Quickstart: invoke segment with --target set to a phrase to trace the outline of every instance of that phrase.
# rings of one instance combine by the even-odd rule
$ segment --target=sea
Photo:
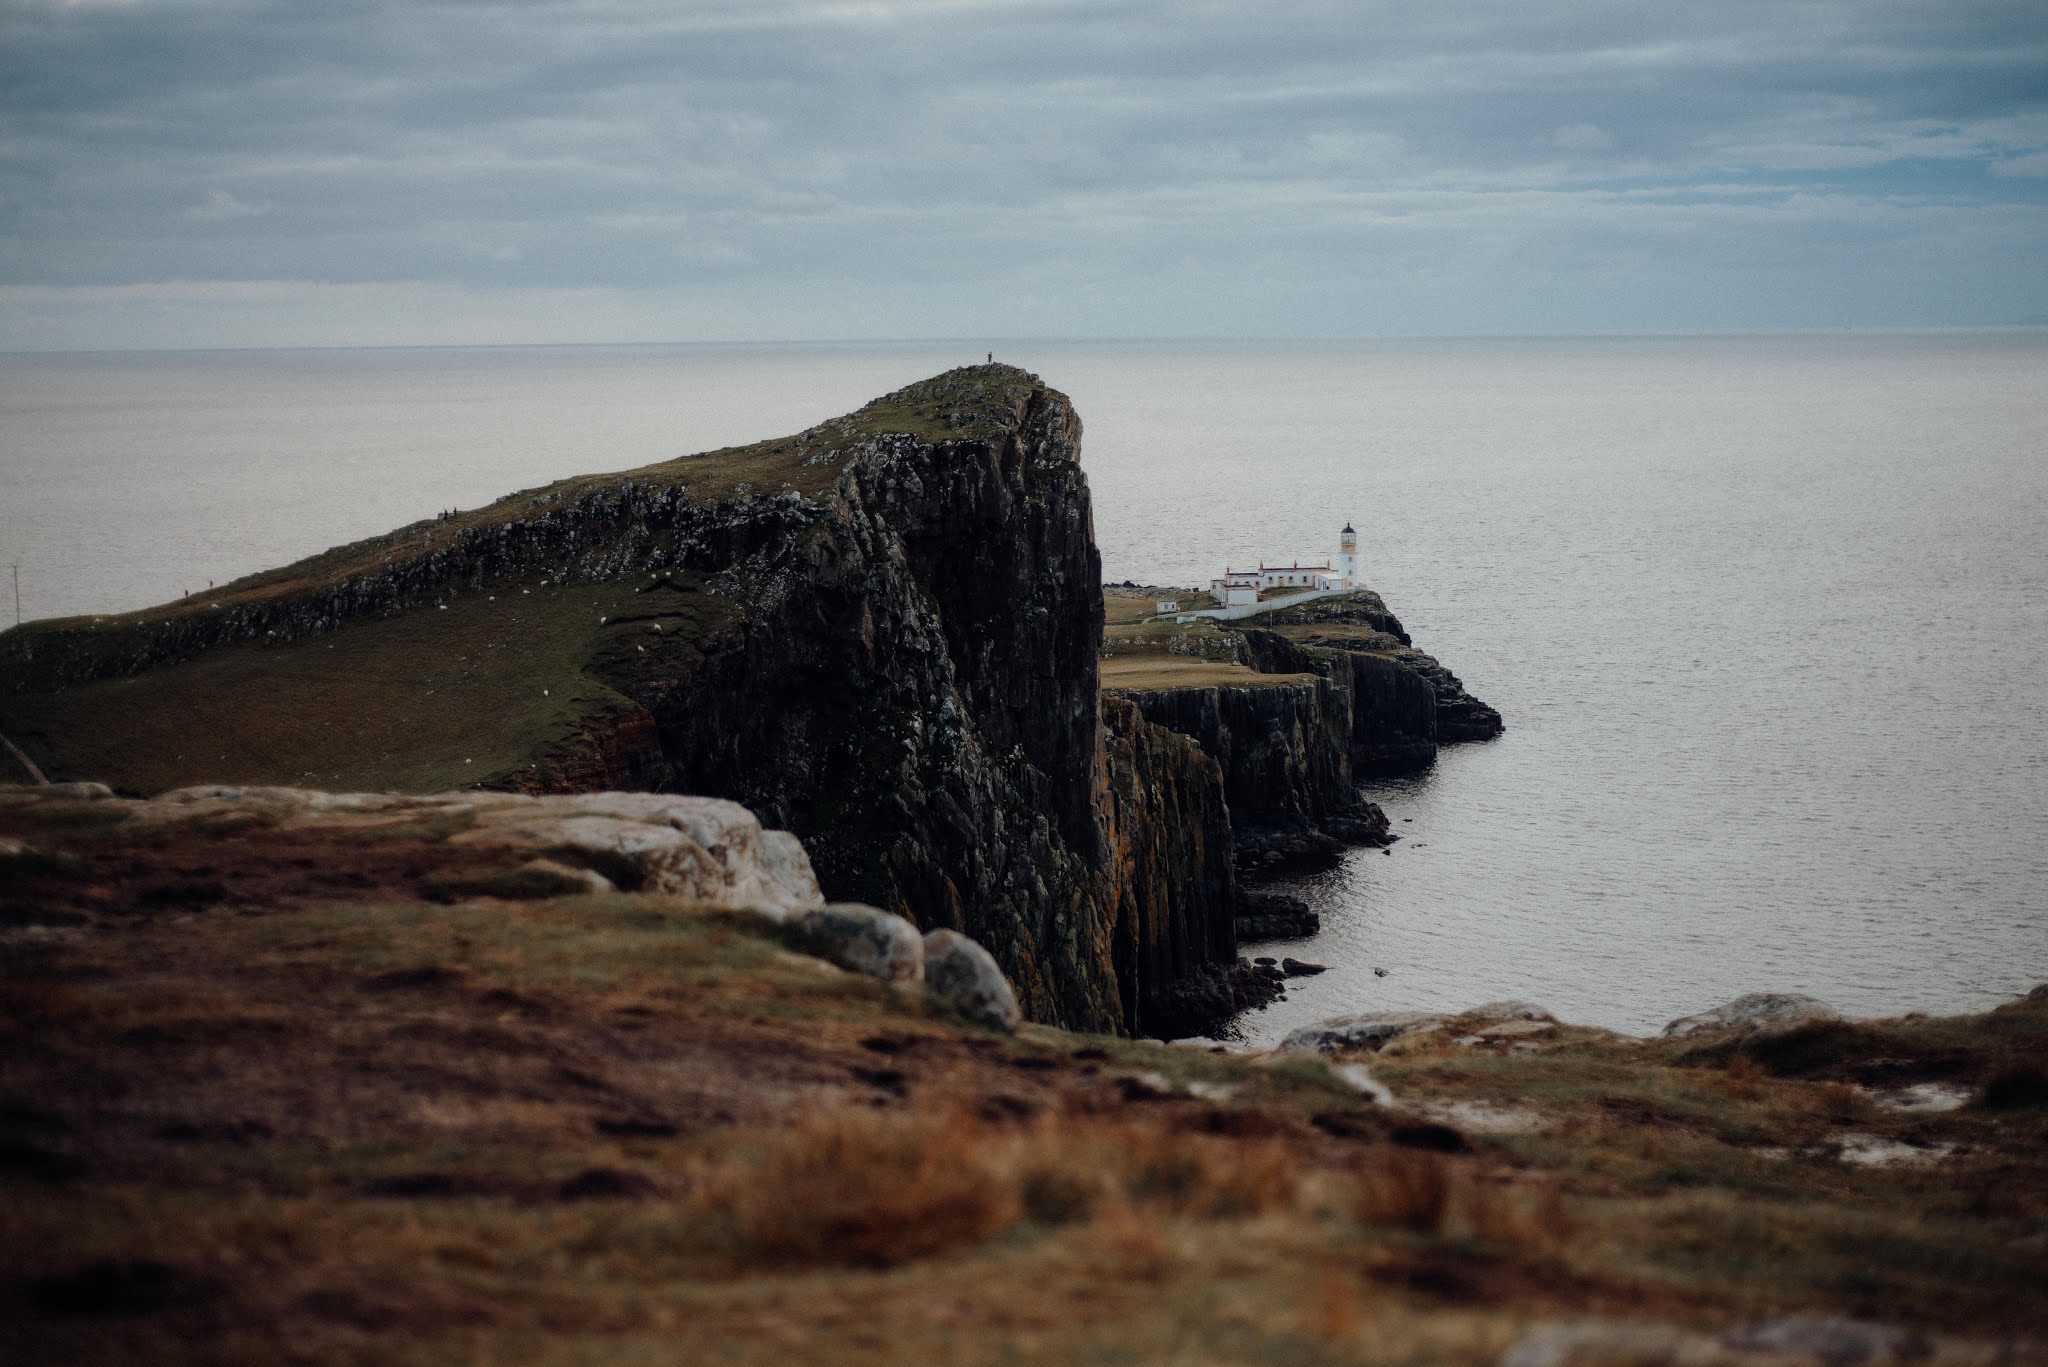
[[[1235,1029],[1252,1046],[1333,1014],[1530,1000],[1566,1019],[1641,1034],[1749,991],[1807,992],[1854,1016],[1981,1011],[2048,979],[2048,330],[1268,342],[1003,342],[995,357],[1036,371],[1078,405],[1105,579],[1200,585],[1228,565],[1325,556],[1346,520],[1360,529],[1362,571],[1416,637],[1507,720],[1499,740],[1446,748],[1429,772],[1370,786],[1401,839],[1285,885],[1322,913],[1317,937],[1249,949],[1328,965]],[[14,355],[0,357],[0,589],[0,613],[36,618],[135,609],[523,487],[795,431],[937,370],[981,360],[989,344],[968,342]]]

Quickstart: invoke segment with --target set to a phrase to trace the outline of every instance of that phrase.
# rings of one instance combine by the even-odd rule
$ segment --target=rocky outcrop
[[[1376,630],[1361,638],[1321,629],[1296,641],[1270,630],[1253,628],[1242,631],[1246,658],[1258,671],[1276,673],[1317,672],[1348,694],[1351,701],[1350,745],[1355,776],[1409,772],[1432,763],[1439,744],[1491,739],[1504,729],[1498,713],[1465,692],[1459,679],[1432,657],[1404,644],[1405,632],[1399,638]],[[1308,615],[1320,607],[1339,617],[1351,611],[1349,599],[1333,599],[1292,611]],[[1371,593],[1357,611],[1373,621],[1392,620]]]
[[[1812,1022],[1840,1020],[1839,1014],[1831,1007],[1815,998],[1799,994],[1755,993],[1743,996],[1705,1012],[1673,1020],[1664,1027],[1660,1037],[1668,1039],[1687,1039],[1710,1034],[1735,1031],[1767,1037],[1783,1033]]]
[[[2021,1361],[2034,1348],[1929,1334],[1921,1330],[1811,1314],[1785,1317],[1731,1328],[1716,1335],[1665,1324],[1591,1319],[1539,1326],[1524,1333],[1499,1359],[1499,1367],[1615,1367],[1619,1364],[1653,1364],[1689,1367],[1984,1367]]]
[[[1241,896],[1236,921],[1239,940],[1258,941],[1309,937],[1317,933],[1321,926],[1320,917],[1303,899],[1272,893],[1247,893]]]
[[[1280,1052],[1334,1054],[1350,1051],[1377,1051],[1397,1039],[1438,1029],[1448,1024],[1451,1018],[1446,1014],[1415,1011],[1369,1013],[1332,1019],[1291,1031],[1279,1045]]]
[[[1346,845],[1388,843],[1392,837],[1383,811],[1358,796],[1356,783],[1369,776],[1412,771],[1432,763],[1440,742],[1491,737],[1501,730],[1498,714],[1465,693],[1455,676],[1411,645],[1405,630],[1376,594],[1364,591],[1263,615],[1260,625],[1199,638],[1201,650],[1168,642],[1168,654],[1227,654],[1259,674],[1294,676],[1239,686],[1213,684],[1116,690],[1153,723],[1192,738],[1221,766],[1241,878],[1334,863]],[[1243,934],[1303,933],[1268,925],[1255,913]],[[1313,628],[1304,641],[1290,638],[1272,627]]]
[[[832,489],[796,519],[773,518],[754,535],[733,538],[731,560],[697,562],[745,604],[735,621],[695,641],[685,668],[638,655],[609,665],[602,676],[654,718],[663,787],[730,795],[801,836],[830,895],[900,912],[925,928],[958,928],[989,946],[1032,1018],[1108,1030],[1126,1017],[1114,975],[1099,791],[1102,785],[1095,661],[1102,614],[1088,491],[1077,462],[1080,423],[1063,397],[1018,371],[998,367],[885,399],[896,406],[997,405],[989,431],[948,441],[893,434],[836,453],[845,465]]]
[[[1485,740],[1502,734],[1504,725],[1499,712],[1467,693],[1458,677],[1433,657],[1414,647],[1407,631],[1376,592],[1364,590],[1259,616],[1260,626],[1308,628],[1295,634],[1299,645],[1320,651],[1335,651],[1374,659],[1426,681],[1435,702],[1435,718],[1427,738],[1432,745]],[[1388,742],[1396,747],[1378,762],[1383,772],[1396,772],[1402,763],[1399,737],[1412,733],[1419,722],[1412,702],[1403,702],[1392,716],[1399,721]],[[1360,706],[1360,720],[1378,719],[1375,710]]]
[[[1385,655],[1314,646],[1299,648],[1303,666],[1324,674],[1351,699],[1350,755],[1353,775],[1356,779],[1412,772],[1434,763],[1439,737],[1438,693],[1426,676]]]
[[[1238,891],[1233,864],[1233,839],[1222,768],[1189,738],[1147,721],[1133,702],[1109,693],[1101,699],[1105,747],[1104,794],[1107,911],[1113,930],[1113,961],[1124,1013],[1122,1027],[1131,1034],[1160,1033],[1164,1022],[1191,1014],[1183,987],[1210,967],[1230,964],[1235,958]]]
[[[1239,1012],[1264,1007],[1284,996],[1285,975],[1276,967],[1238,959],[1226,965],[1207,965],[1195,973],[1172,981],[1160,994],[1146,1032],[1164,1038],[1179,1038],[1203,1034]]]
[[[1148,721],[1192,739],[1219,764],[1240,870],[1251,876],[1286,866],[1333,862],[1345,843],[1383,843],[1387,833],[1385,814],[1356,796],[1349,756],[1350,696],[1322,679],[1244,687],[1216,686],[1137,690],[1122,693]]]

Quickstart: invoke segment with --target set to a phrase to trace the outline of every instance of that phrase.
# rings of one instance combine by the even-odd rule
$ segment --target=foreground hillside
[[[593,855],[604,806],[544,821],[458,797],[426,805],[247,792],[128,804],[84,788],[0,791],[0,1340],[16,1362],[533,1361],[1815,1364],[2042,1362],[2048,1326],[2048,993],[1975,1017],[1802,1025],[1647,1043],[1556,1023],[1516,1006],[1377,1035],[1382,1048],[1246,1056],[1027,1026],[1013,1034],[971,1024],[924,990],[833,967],[780,916],[805,885],[787,846],[741,831],[748,856],[668,836]],[[655,847],[692,893],[644,890]]]

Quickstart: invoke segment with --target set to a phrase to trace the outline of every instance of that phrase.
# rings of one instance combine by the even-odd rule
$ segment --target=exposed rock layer
[[[1265,675],[1312,676],[1299,682],[1261,682],[1257,687],[1210,685],[1117,690],[1154,723],[1193,738],[1222,767],[1240,874],[1250,877],[1336,860],[1346,844],[1384,845],[1392,838],[1385,813],[1357,796],[1357,781],[1376,775],[1414,771],[1433,762],[1439,743],[1492,738],[1503,729],[1497,713],[1465,692],[1456,676],[1411,644],[1408,634],[1376,593],[1365,591],[1261,615],[1261,626],[1233,630],[1222,641],[1238,661]],[[1248,935],[1266,928],[1256,921],[1245,926]]]

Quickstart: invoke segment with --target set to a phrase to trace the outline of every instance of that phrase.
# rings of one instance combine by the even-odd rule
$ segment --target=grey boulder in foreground
[[[1010,985],[989,952],[970,938],[948,929],[930,931],[923,939],[925,984],[934,994],[970,1021],[1007,1032],[1016,1030],[1022,1015]]]
[[[1768,1036],[1783,1033],[1810,1022],[1840,1020],[1840,1016],[1832,1007],[1812,997],[1796,994],[1756,993],[1743,996],[1707,1011],[1673,1020],[1660,1032],[1663,1039],[1679,1039],[1734,1030],[1748,1031]]]
[[[842,903],[802,912],[792,922],[812,952],[840,967],[891,983],[920,981],[925,973],[925,942],[911,922],[896,914],[862,904]]]

